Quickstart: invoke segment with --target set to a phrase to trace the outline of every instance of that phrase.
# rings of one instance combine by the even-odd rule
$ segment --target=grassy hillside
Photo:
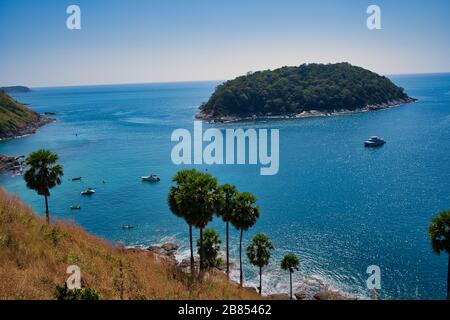
[[[76,225],[59,221],[52,225],[46,225],[44,220],[36,215],[16,197],[10,195],[0,188],[0,299],[54,299],[55,287],[64,283],[68,276],[65,273],[67,266],[74,264],[81,268],[82,282],[85,286],[97,290],[101,299],[256,299],[261,298],[256,294],[239,288],[226,280],[225,275],[217,274],[206,276],[204,282],[194,284],[189,288],[186,275],[172,265],[159,259],[149,252],[141,250],[130,250],[112,245],[91,235]]]
[[[1,138],[13,135],[19,132],[26,127],[32,123],[39,121],[39,116],[26,107],[17,102],[6,94],[4,92],[0,92],[0,138]]]

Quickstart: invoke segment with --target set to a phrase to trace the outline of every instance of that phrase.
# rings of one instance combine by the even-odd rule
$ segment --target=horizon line
[[[62,85],[49,85],[29,86],[21,84],[10,85],[6,86],[0,86],[2,87],[23,86],[27,87],[31,89],[39,89],[62,88],[68,88],[98,86],[109,86],[132,85],[143,85],[160,84],[183,83],[189,83],[212,82],[222,82],[229,81],[233,79],[205,79],[203,80],[178,80],[160,81],[138,82],[127,82],[105,83],[76,84]],[[445,74],[450,74],[450,71],[443,71],[441,72],[419,72],[403,73],[399,73],[379,74],[382,76],[401,76],[422,75]],[[241,76],[237,76],[234,79]]]

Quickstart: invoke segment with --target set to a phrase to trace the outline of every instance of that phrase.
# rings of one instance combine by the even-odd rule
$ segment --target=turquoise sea
[[[427,228],[432,216],[450,207],[450,74],[431,74],[427,75],[390,76],[395,83],[405,88],[409,95],[420,100],[416,103],[377,112],[317,118],[234,123],[221,126],[228,128],[276,128],[280,130],[280,170],[276,176],[260,176],[259,166],[243,165],[197,166],[199,170],[207,169],[221,181],[234,184],[241,190],[255,193],[262,211],[260,221],[244,235],[246,243],[255,232],[265,232],[273,241],[276,249],[270,266],[265,270],[263,286],[265,293],[287,290],[288,276],[278,269],[279,258],[288,252],[296,253],[301,258],[301,270],[294,277],[295,282],[319,280],[335,288],[357,295],[368,296],[366,268],[370,265],[380,265],[382,286],[379,296],[386,299],[445,299],[448,257],[433,255],[427,235]],[[170,240],[177,241],[186,249],[188,229],[183,221],[171,214],[165,201],[172,177],[180,167],[171,163],[170,152],[175,143],[170,140],[172,131],[178,128],[193,129],[193,118],[200,103],[206,100],[219,82],[176,83],[47,88],[36,88],[29,93],[14,96],[37,112],[54,111],[58,121],[40,129],[37,134],[0,144],[0,154],[25,155],[39,148],[48,148],[59,154],[65,173],[63,184],[52,191],[50,206],[53,217],[72,220],[98,236],[130,246],[145,246]],[[40,213],[45,209],[43,199],[27,189],[21,177],[6,175],[0,177],[1,186],[18,195]],[[365,149],[362,142],[372,135],[381,135],[388,143],[376,151]],[[163,180],[158,184],[141,183],[140,176],[156,172]],[[256,283],[256,271],[247,264],[245,272],[247,284]],[[82,198],[79,191],[92,186],[97,192],[92,198]],[[238,232],[232,231],[233,256],[237,254]],[[209,225],[224,233],[224,225],[216,220]],[[75,213],[68,208],[74,204],[81,204],[82,210]],[[82,176],[82,182],[71,182],[68,178]],[[133,224],[136,229],[122,230],[124,224]]]

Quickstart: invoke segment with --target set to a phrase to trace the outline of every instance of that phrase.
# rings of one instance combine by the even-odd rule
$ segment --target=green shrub
[[[218,267],[222,262],[218,255],[220,251],[220,247],[221,241],[218,233],[213,229],[205,229],[203,233],[204,258],[204,264],[205,268],[209,269],[214,267]],[[200,255],[200,238],[197,241],[197,251]]]
[[[70,289],[68,288],[66,283],[65,282],[63,286],[57,286],[55,295],[57,300],[99,300],[99,294],[96,290],[89,288],[74,289]]]

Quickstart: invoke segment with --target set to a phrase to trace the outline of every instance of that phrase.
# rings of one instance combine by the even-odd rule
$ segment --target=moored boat
[[[365,147],[379,147],[385,144],[387,142],[381,138],[377,136],[372,136],[364,143]]]
[[[86,189],[87,190],[81,192],[81,195],[91,195],[95,193],[95,190],[91,188],[90,188]]]
[[[148,176],[143,176],[141,177],[142,181],[153,182],[159,182],[160,180],[160,178],[156,175],[152,174]]]

